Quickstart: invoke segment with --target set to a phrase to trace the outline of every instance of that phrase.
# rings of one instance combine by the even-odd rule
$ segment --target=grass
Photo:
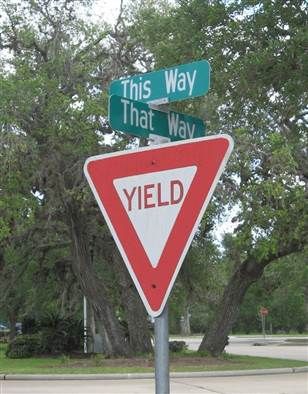
[[[85,358],[75,358],[67,356],[51,357],[37,357],[25,359],[9,359],[5,357],[5,352],[6,346],[0,343],[0,374],[92,374],[115,373],[128,373],[153,372],[153,356],[138,357],[131,359],[109,359],[105,358],[101,355]],[[246,356],[228,355],[224,355],[219,358],[213,358],[205,355],[201,356],[192,351],[186,351],[180,354],[175,354],[170,357],[170,370],[174,372],[193,371],[242,370],[246,369],[275,368],[307,366],[308,363],[301,361]]]

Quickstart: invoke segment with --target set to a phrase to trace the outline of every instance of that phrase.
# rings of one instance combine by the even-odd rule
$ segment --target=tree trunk
[[[88,245],[86,241],[86,237],[83,230],[84,224],[79,213],[74,212],[70,205],[69,219],[70,217],[70,228],[72,243],[72,252],[73,260],[72,267],[83,293],[92,306],[96,320],[103,323],[103,327],[99,329],[103,342],[103,347],[106,354],[112,356],[127,356],[131,354],[131,350],[128,342],[125,337],[125,332],[115,314],[114,309],[109,300],[108,294],[102,282],[96,277],[91,260]]]
[[[308,285],[306,285],[304,289],[304,302],[305,314],[306,322],[305,327],[305,331],[308,331]]]
[[[135,354],[139,354],[148,353],[152,351],[151,335],[149,327],[149,322],[147,318],[147,314],[144,306],[130,277],[126,267],[122,259],[117,250],[115,250],[113,254],[113,261],[119,277],[119,282],[121,294],[121,301],[124,309],[125,319],[128,331],[128,338],[131,348]]]
[[[9,313],[9,325],[10,329],[9,336],[9,340],[11,341],[16,337],[17,331],[16,327],[17,319],[16,314],[14,312],[10,312],[12,313]]]
[[[183,336],[187,336],[191,335],[190,320],[190,318],[189,305],[186,305],[184,309],[184,312],[182,316],[181,317],[180,327],[181,329],[181,335]]]
[[[246,293],[251,284],[258,280],[262,275],[264,268],[264,266],[255,262],[248,261],[241,264],[231,278],[225,290],[221,301],[215,314],[215,318],[203,339],[198,350],[199,351],[208,351],[211,355],[216,356],[220,355],[228,343],[228,335],[239,314],[241,304]]]

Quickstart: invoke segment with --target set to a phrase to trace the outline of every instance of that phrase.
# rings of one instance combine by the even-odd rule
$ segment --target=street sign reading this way
[[[210,65],[206,60],[202,60],[191,63],[172,67],[148,73],[140,74],[112,81],[109,90],[110,95],[114,94],[126,98],[144,102],[148,102],[158,100],[168,102],[177,101],[204,95],[209,90],[210,80]]]
[[[132,100],[122,97],[116,95],[112,95],[109,100],[109,123],[113,129],[129,133],[138,137],[148,138],[150,134],[153,134],[165,137],[172,141],[176,141],[185,139],[201,137],[205,135],[205,126],[203,120],[198,118],[171,111],[163,112],[158,110],[152,109],[150,105],[142,102]]]
[[[209,201],[233,147],[232,138],[226,135],[218,135],[145,148],[136,150],[107,154],[91,157],[85,163],[84,170],[88,181],[127,267],[149,314],[155,317],[161,314],[181,265]]]

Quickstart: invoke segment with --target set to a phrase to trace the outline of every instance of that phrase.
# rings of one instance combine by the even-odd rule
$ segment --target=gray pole
[[[265,315],[262,314],[261,316],[262,330],[263,337],[265,340]]]
[[[169,338],[168,315],[168,307],[167,303],[162,313],[159,317],[155,318],[154,326],[155,340],[155,394],[170,394],[169,369]]]
[[[88,353],[87,342],[87,308],[87,300],[85,296],[83,298],[83,308],[84,326],[84,353]]]
[[[168,305],[167,302],[161,315],[155,318],[154,324],[155,344],[154,342],[155,350],[155,394],[170,394],[169,369],[169,333],[168,310]],[[168,111],[166,104],[167,104],[164,99],[160,99],[150,103],[153,109],[157,109],[163,111]],[[150,141],[150,145],[156,145],[171,141],[166,141],[166,137],[151,135]]]

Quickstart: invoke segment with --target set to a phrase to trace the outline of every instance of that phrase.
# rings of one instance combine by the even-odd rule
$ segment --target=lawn
[[[5,350],[6,346],[0,343],[0,374],[84,374],[123,373],[154,372],[154,360],[152,355],[127,359],[121,358],[111,359],[105,358],[101,355],[73,357],[64,356],[54,357],[39,357],[23,359],[9,359],[5,357]],[[171,354],[170,359],[170,371],[182,372],[185,371],[211,371],[236,370],[268,368],[277,368],[307,366],[308,363],[301,361],[244,356],[228,355],[224,355],[219,358],[215,358],[207,356],[201,356],[192,351],[186,351],[180,354]]]

